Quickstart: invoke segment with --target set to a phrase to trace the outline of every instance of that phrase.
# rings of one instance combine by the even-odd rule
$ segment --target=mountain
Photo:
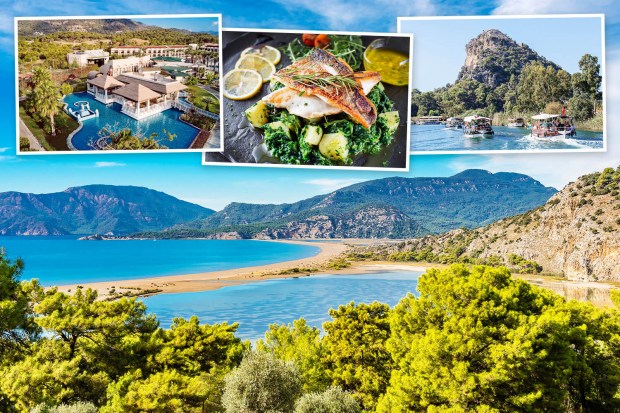
[[[129,19],[71,19],[37,20],[20,20],[18,23],[18,33],[19,37],[38,36],[54,33],[61,31],[84,32],[110,34],[128,31],[142,30],[151,27],[142,23]]]
[[[55,235],[104,233],[125,234],[141,231],[161,230],[177,224],[207,217],[215,211],[180,200],[164,193],[141,187],[100,185],[89,185],[71,188],[62,192],[46,194],[36,194],[13,192],[0,193],[0,235]]]
[[[492,173],[480,170],[467,170],[451,177],[443,178],[405,178],[395,177],[369,181],[349,186],[325,195],[321,195],[290,204],[269,204],[265,205],[234,203],[204,219],[175,226],[160,234],[137,234],[137,236],[234,238],[356,238],[402,238],[442,232],[462,227],[473,228],[528,210],[543,203],[556,192],[528,176],[514,173]]]
[[[543,206],[475,230],[458,230],[437,236],[432,236],[411,240],[399,247],[386,247],[392,251],[384,251],[385,256],[397,252],[418,252],[425,251],[438,257],[443,254],[451,255],[459,261],[488,260],[500,261],[507,265],[516,264],[522,260],[538,263],[543,272],[559,274],[573,280],[598,281],[620,281],[620,167],[583,176],[549,199]]]
[[[490,87],[495,88],[509,81],[512,74],[517,79],[526,63],[537,61],[546,66],[551,66],[556,70],[561,69],[558,65],[539,55],[526,44],[518,43],[500,31],[495,29],[483,31],[479,36],[466,43],[466,58],[458,76],[457,80],[470,79],[483,83]]]

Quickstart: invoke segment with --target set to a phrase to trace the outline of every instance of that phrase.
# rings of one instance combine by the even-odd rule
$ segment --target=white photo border
[[[410,131],[411,123],[407,121],[406,132],[406,138],[407,144],[405,156],[405,168],[349,166],[298,165],[262,163],[244,163],[222,162],[206,162],[204,154],[202,158],[202,165],[230,167],[252,167],[275,168],[316,169],[341,170],[354,171],[375,171],[408,172],[410,167]],[[411,34],[407,34],[383,32],[364,32],[323,30],[275,29],[245,28],[230,28],[226,27],[221,31],[226,32],[266,33],[303,34],[307,33],[312,34],[320,34],[324,33],[338,35],[376,36],[409,38],[409,54],[411,60],[414,56],[413,54],[414,46],[414,36]],[[407,104],[407,119],[411,120],[412,67],[410,63]],[[222,123],[226,121],[224,111],[221,114]],[[222,51],[220,55],[223,56],[223,44]],[[208,151],[211,152],[222,152],[220,151]]]
[[[208,13],[206,14],[182,14],[112,15],[78,16],[22,16],[14,17],[14,44],[15,74],[16,136],[16,155],[21,156],[71,155],[90,155],[139,154],[190,153],[220,152],[224,149],[223,128],[220,128],[220,144],[219,148],[177,149],[139,150],[112,150],[108,151],[96,150],[40,151],[20,151],[20,138],[19,127],[20,123],[19,108],[19,73],[18,50],[18,21],[47,20],[91,20],[114,19],[142,19],[147,18],[151,19],[164,18],[216,18],[218,22],[219,66],[221,71],[223,62],[221,49],[222,49],[222,13]],[[219,95],[220,109],[220,124],[222,119],[223,105],[223,96],[220,76],[220,91]]]
[[[605,14],[600,13],[598,14],[549,14],[527,15],[480,15],[458,16],[401,16],[397,17],[397,32],[402,34],[402,23],[408,21],[451,20],[465,20],[530,19],[569,18],[599,18],[601,21],[601,63],[603,115],[603,148],[569,149],[534,149],[512,150],[454,150],[420,151],[410,150],[410,155],[482,155],[505,154],[543,154],[566,153],[578,154],[579,153],[602,153],[607,152],[608,137],[607,126],[606,60],[605,25]],[[413,73],[413,65],[410,72]],[[416,64],[417,60],[412,63]]]

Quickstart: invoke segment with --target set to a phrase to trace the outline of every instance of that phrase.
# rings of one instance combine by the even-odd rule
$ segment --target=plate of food
[[[224,64],[221,84],[224,97],[224,151],[217,154],[205,154],[205,163],[226,163],[344,167],[383,167],[399,169],[407,168],[409,125],[411,36],[309,33],[254,32],[223,31],[223,54]]]

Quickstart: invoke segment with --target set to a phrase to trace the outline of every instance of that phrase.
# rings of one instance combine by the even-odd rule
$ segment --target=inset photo
[[[230,165],[380,169],[408,170],[409,150],[410,86],[413,36],[378,33],[307,32],[227,29],[223,32],[223,68],[222,72],[224,149],[221,153],[205,153],[204,164]]]
[[[220,121],[221,92],[219,84],[220,64],[221,16],[217,14],[191,15],[66,17],[15,17],[16,86],[18,106],[17,121],[17,154],[50,154],[120,152],[205,151],[222,149]]]
[[[605,82],[604,15],[541,15],[533,16],[404,17],[398,18],[398,32],[414,34],[416,39],[415,60],[413,64],[412,119],[410,150],[415,154],[479,152],[484,153],[562,152],[597,152],[606,150],[605,117]]]

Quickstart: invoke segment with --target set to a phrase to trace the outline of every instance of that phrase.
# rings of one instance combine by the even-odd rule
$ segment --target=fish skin
[[[322,87],[302,83],[293,79],[293,76],[303,74],[312,74],[316,76],[325,78],[336,75],[345,76],[350,76],[355,79],[354,72],[346,63],[332,54],[322,49],[314,49],[310,55],[295,62],[289,66],[279,71],[274,75],[275,79],[292,89],[303,92],[306,94],[318,96],[332,106],[340,109],[348,115],[356,122],[368,128],[377,121],[377,111],[374,105],[365,95],[360,80],[356,79],[357,87],[333,85]]]

